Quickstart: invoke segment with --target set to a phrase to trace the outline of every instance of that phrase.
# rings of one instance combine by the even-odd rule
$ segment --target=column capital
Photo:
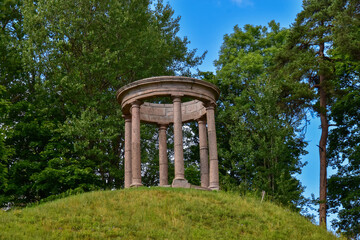
[[[168,124],[158,124],[159,130],[167,130],[168,126]]]
[[[216,103],[214,102],[207,102],[209,103],[204,103],[204,107],[208,110],[211,109],[215,109],[216,105]]]
[[[131,102],[131,108],[135,107],[139,108],[140,106],[143,102],[139,100],[134,100],[136,101]]]
[[[181,103],[181,98],[185,95],[181,94],[173,94],[175,95],[171,95],[171,97],[173,101],[173,102],[180,101]]]
[[[127,115],[123,115],[121,116],[125,119],[126,123],[127,121],[131,121],[131,117],[132,118],[130,114],[125,114]]]
[[[198,123],[199,124],[206,124],[207,120],[206,122],[206,116],[204,115],[199,118],[195,119]]]

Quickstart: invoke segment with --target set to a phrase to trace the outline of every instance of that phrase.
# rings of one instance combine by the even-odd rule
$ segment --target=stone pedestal
[[[188,182],[186,179],[174,179],[171,186],[175,188],[191,188],[191,184],[189,183]]]

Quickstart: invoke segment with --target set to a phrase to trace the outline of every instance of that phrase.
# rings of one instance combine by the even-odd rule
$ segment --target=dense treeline
[[[1,190],[2,203],[10,203],[18,204],[31,202],[72,190],[86,191],[98,188],[104,189],[119,188],[123,186],[123,159],[124,123],[115,96],[116,89],[141,78],[160,75],[189,74],[189,69],[199,64],[204,56],[195,56],[195,51],[187,48],[188,41],[177,36],[179,18],[174,18],[172,9],[160,1],[152,4],[148,1],[81,1],[6,1],[2,18],[2,43],[5,51],[1,64],[1,81],[2,107],[7,109],[6,115],[2,116],[2,138],[1,175],[3,179]],[[145,163],[156,158],[155,141],[145,141],[153,138],[156,128],[149,126],[143,126],[143,159]],[[155,184],[157,179],[145,178],[146,184]],[[144,174],[152,176],[157,174],[147,174],[155,168],[150,166]]]
[[[188,49],[188,39],[178,37],[180,17],[176,18],[171,6],[160,1],[141,0],[123,1],[102,0],[52,1],[4,0],[0,7],[0,205],[22,205],[73,191],[89,191],[95,189],[123,188],[124,123],[114,95],[117,89],[133,81],[147,77],[163,75],[191,75],[191,71],[200,64],[205,55],[196,55],[196,50]],[[217,85],[222,90],[217,109],[217,127],[221,189],[235,190],[243,194],[265,192],[269,198],[294,209],[301,207],[303,187],[295,176],[303,167],[300,157],[305,154],[304,128],[309,110],[320,117],[322,134],[319,144],[321,173],[320,194],[320,223],[326,225],[327,209],[339,213],[334,225],[348,237],[356,239],[360,237],[360,171],[359,127],[360,115],[360,3],[356,0],[305,0],[294,24],[288,29],[281,28],[274,20],[266,26],[246,25],[242,28],[235,26],[233,33],[226,35],[215,64],[217,73],[201,72],[200,77]],[[143,181],[146,186],[158,184],[157,126],[141,124],[141,152]],[[186,177],[192,184],[199,184],[199,156],[197,126],[193,122],[184,129]],[[330,165],[337,169],[337,173],[328,179],[326,168]],[[169,159],[172,155],[171,128],[168,129]],[[173,164],[169,163],[170,182],[173,174]]]
[[[216,76],[212,77],[215,84],[219,86],[222,94],[218,103],[218,131],[221,171],[223,175],[222,182],[224,187],[237,189],[244,193],[251,191],[260,192],[264,191],[270,196],[286,206],[298,207],[302,199],[301,195],[303,189],[299,181],[294,177],[294,173],[300,173],[302,165],[299,157],[306,152],[304,148],[306,144],[301,130],[301,122],[305,113],[301,107],[303,103],[291,97],[290,94],[295,94],[297,85],[280,78],[276,79],[271,77],[271,70],[274,66],[276,56],[285,42],[288,30],[282,29],[273,20],[268,27],[246,25],[243,30],[236,26],[233,33],[224,37],[224,42],[221,48],[219,58],[216,62],[217,69]],[[206,76],[212,78],[210,73]]]

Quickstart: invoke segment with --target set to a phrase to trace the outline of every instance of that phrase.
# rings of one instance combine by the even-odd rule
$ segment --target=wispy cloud
[[[231,1],[240,7],[242,7],[253,6],[254,4],[252,0],[231,0]]]

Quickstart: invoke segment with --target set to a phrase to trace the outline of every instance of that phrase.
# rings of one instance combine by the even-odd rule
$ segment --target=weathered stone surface
[[[207,187],[204,187],[193,185],[192,184],[190,188],[200,190],[211,191],[211,189]]]
[[[210,83],[200,80],[192,78],[176,76],[163,76],[159,77],[154,77],[140,80],[129,84],[121,88],[117,92],[117,99],[123,110],[123,114],[128,114],[131,106],[131,103],[137,100],[143,101],[152,97],[157,96],[171,96],[180,94],[184,96],[191,97],[203,102],[213,102],[215,103],[219,95],[219,89],[214,85]]]
[[[174,179],[171,186],[175,188],[191,188],[191,184],[189,183],[188,182],[186,179]]]
[[[132,182],[130,186],[133,187],[142,186],[141,179],[141,165],[140,132],[140,101],[136,101],[132,103],[131,111],[132,117],[131,123],[132,121],[132,134],[131,138],[132,146],[131,152],[132,160]]]
[[[123,115],[123,116],[125,119],[125,148],[124,161],[125,177],[124,186],[125,188],[129,188],[132,182],[132,165],[131,158],[132,160],[131,152],[132,148],[131,137],[132,133],[131,128],[132,123],[131,122],[131,115]]]
[[[167,142],[166,135],[167,125],[160,125],[159,128],[159,186],[167,186],[168,184],[168,167],[167,148]]]
[[[174,116],[173,113],[173,104],[157,104],[145,102],[140,106],[140,118],[142,122],[160,124],[169,124],[173,123]],[[185,103],[181,103],[182,115],[182,121],[183,123],[192,121],[196,119],[200,118],[206,114],[206,109],[201,101],[197,100],[193,100]]]
[[[219,190],[219,181],[218,162],[217,143],[216,138],[215,117],[214,108],[214,104],[210,104],[206,107],[207,111],[207,119],[208,129],[209,151],[210,168],[209,173],[209,188],[213,190]]]
[[[207,139],[206,126],[206,122],[205,118],[200,118],[199,120],[198,118],[199,138],[200,158],[200,167],[201,183],[201,187],[207,188],[209,185],[209,165],[208,152]]]
[[[175,175],[175,179],[178,180],[184,179],[184,168],[183,149],[183,141],[182,128],[182,124],[181,97],[177,96],[173,96],[174,118],[174,155]]]

